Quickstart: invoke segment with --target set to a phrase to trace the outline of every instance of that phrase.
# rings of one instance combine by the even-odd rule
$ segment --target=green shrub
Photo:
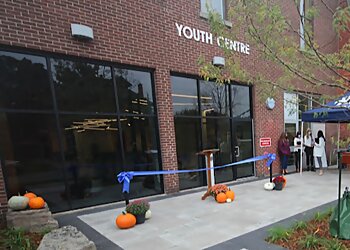
[[[299,246],[303,249],[319,249],[319,248],[322,244],[323,243],[322,239],[321,239],[316,236],[312,234],[310,235],[306,235],[304,239],[299,241]]]
[[[347,249],[339,240],[335,239],[331,240],[327,240],[325,243],[325,247],[326,245],[327,250],[345,250]]]
[[[8,229],[4,231],[3,232],[3,236],[4,234],[5,238],[2,243],[6,249],[19,250],[35,250],[36,248],[34,244],[30,241],[30,239],[25,236],[24,231],[25,230],[19,229]]]
[[[317,212],[314,216],[314,220],[319,222],[320,221],[321,221],[327,217],[329,216],[329,211],[325,211],[327,212],[324,212],[320,213],[322,212]]]
[[[307,228],[307,222],[303,221],[297,221],[292,227],[293,230],[302,230]]]
[[[275,227],[270,229],[269,228],[269,232],[267,240],[272,243],[273,243],[280,240],[285,241],[287,241],[289,237],[291,232],[287,229],[282,227]]]

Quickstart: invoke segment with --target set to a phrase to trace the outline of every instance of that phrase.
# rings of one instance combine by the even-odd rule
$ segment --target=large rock
[[[41,232],[58,228],[58,222],[53,218],[49,209],[46,205],[43,209],[31,209],[19,211],[8,209],[6,216],[7,226],[8,228],[23,229],[26,231],[35,232]]]
[[[37,250],[92,250],[96,250],[95,244],[91,241],[82,233],[72,226],[66,226],[52,231],[44,236]]]

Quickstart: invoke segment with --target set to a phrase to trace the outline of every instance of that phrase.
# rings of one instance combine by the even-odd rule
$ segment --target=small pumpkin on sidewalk
[[[226,193],[227,198],[230,199],[231,199],[232,202],[235,198],[235,194],[230,188]]]
[[[116,224],[118,228],[123,229],[127,229],[135,226],[136,222],[136,218],[133,214],[123,211],[122,214],[118,215],[118,217],[116,219]]]
[[[227,198],[226,194],[224,193],[220,193],[216,195],[216,201],[219,203],[225,203]]]

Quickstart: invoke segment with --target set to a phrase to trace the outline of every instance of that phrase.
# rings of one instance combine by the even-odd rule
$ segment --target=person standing
[[[313,140],[312,132],[310,128],[308,128],[304,137],[304,141],[303,143],[305,147],[306,161],[307,167],[307,171],[315,171],[314,164],[314,158],[313,154],[314,148],[314,138]]]
[[[317,138],[315,138],[314,153],[314,157],[316,158],[315,165],[315,166],[320,168],[319,175],[323,175],[323,168],[327,167],[326,155],[325,148],[325,143],[326,141],[322,131],[320,129],[317,134]]]
[[[290,151],[290,147],[289,145],[288,134],[285,132],[281,134],[281,135],[278,142],[278,151],[280,158],[280,159],[282,166],[282,174],[288,174],[287,169],[288,158],[291,152]]]
[[[296,136],[294,138],[294,156],[295,160],[296,172],[300,172],[300,162],[301,146],[301,141],[302,143],[301,134],[299,130],[296,134]]]

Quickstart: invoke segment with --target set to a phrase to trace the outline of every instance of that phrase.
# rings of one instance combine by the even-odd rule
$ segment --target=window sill
[[[204,12],[200,12],[200,17],[206,19],[210,18],[209,17],[209,16],[208,14]],[[232,22],[225,20],[223,20],[224,23],[227,27],[232,28]]]

